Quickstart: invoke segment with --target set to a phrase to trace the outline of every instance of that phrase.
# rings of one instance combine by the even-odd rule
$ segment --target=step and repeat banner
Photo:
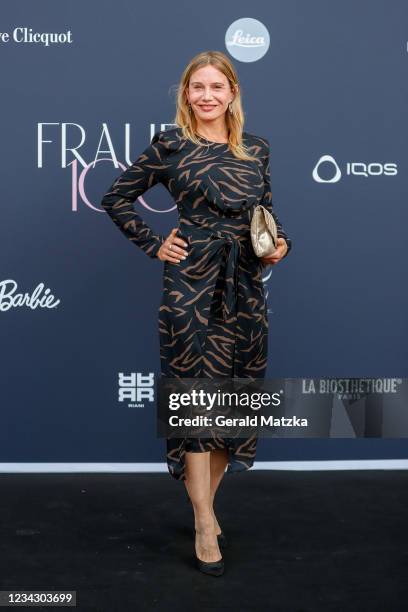
[[[156,131],[174,128],[176,88],[185,65],[200,51],[217,50],[227,54],[239,73],[247,130],[270,141],[271,184],[275,209],[294,246],[288,257],[264,272],[269,324],[268,378],[292,380],[293,403],[298,413],[324,410],[323,435],[262,438],[258,445],[257,461],[408,458],[406,418],[408,362],[407,199],[408,6],[403,0],[307,1],[172,3],[138,3],[131,0],[74,2],[10,1],[2,3],[0,37],[2,104],[1,121],[2,220],[0,227],[1,429],[0,462],[137,462],[165,462],[165,443],[157,432],[155,389],[159,373],[158,309],[161,301],[163,262],[150,258],[119,231],[99,203],[111,184],[146,148]],[[147,225],[165,236],[177,225],[177,206],[167,190],[158,183],[134,203]]]

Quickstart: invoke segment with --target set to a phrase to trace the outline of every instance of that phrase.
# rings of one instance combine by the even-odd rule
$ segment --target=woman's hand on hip
[[[172,263],[178,263],[187,257],[188,253],[183,247],[187,247],[189,245],[184,240],[176,236],[176,234],[179,228],[177,227],[172,229],[169,235],[164,242],[157,253],[157,257],[162,261],[169,261]]]
[[[259,258],[265,264],[269,264],[273,265],[279,262],[285,255],[287,252],[288,248],[285,238],[279,237],[277,241],[277,247],[273,255]]]

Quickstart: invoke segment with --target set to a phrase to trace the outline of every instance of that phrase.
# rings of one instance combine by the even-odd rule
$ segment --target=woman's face
[[[213,120],[223,115],[228,109],[228,104],[233,100],[234,96],[226,76],[220,71],[212,65],[208,65],[193,72],[190,78],[187,94],[188,99],[197,118],[203,121]]]

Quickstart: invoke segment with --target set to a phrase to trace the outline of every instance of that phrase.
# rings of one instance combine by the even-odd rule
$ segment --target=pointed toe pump
[[[224,566],[224,561],[222,556],[220,560],[213,562],[206,562],[201,560],[195,555],[196,564],[198,569],[202,572],[208,575],[217,576],[221,576],[224,572],[225,567]]]
[[[194,555],[197,568],[202,572],[209,575],[216,576],[221,576],[224,572],[225,568],[223,556],[218,560],[213,562],[207,562],[202,560],[198,558],[196,552]],[[220,549],[225,538],[224,534],[222,533],[217,535],[217,539]],[[193,533],[195,539],[196,533],[194,529]],[[220,536],[224,536],[222,537],[220,541]]]

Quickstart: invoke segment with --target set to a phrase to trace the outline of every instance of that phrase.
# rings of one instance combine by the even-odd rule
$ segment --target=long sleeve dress
[[[178,212],[178,236],[185,240],[188,257],[176,264],[165,260],[163,267],[163,293],[158,315],[161,374],[166,377],[213,377],[264,378],[267,366],[268,338],[268,320],[262,273],[266,267],[254,253],[250,238],[250,222],[254,207],[260,203],[273,214],[278,228],[278,235],[286,240],[289,254],[292,244],[273,209],[270,182],[269,143],[266,139],[244,132],[242,138],[257,161],[239,160],[231,153],[227,143],[216,143],[203,138],[199,146],[184,137],[179,127],[157,132],[149,145],[129,168],[118,177],[104,196],[101,205],[121,231],[150,257],[155,258],[166,237],[153,232],[136,211],[133,202],[155,184],[162,183],[176,201]],[[168,438],[166,458],[169,472],[177,480],[185,480],[185,453],[226,448],[228,453],[228,474],[252,468],[256,453],[256,436],[245,438],[222,438],[216,435],[211,438]]]

